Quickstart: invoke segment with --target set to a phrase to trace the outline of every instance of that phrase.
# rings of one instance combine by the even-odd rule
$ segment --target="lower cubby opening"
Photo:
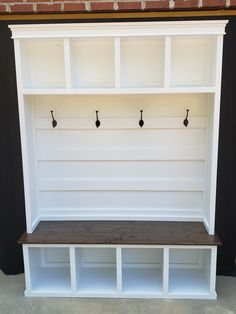
[[[29,263],[30,267],[31,289],[33,292],[46,293],[67,293],[71,292],[71,284],[70,265],[69,248],[56,248],[52,247],[48,248],[44,247],[39,248],[37,247],[30,247],[29,250]]]
[[[77,291],[80,293],[114,293],[117,291],[116,268],[116,248],[75,248],[76,264],[76,273]]]
[[[44,245],[23,245],[25,266],[26,286],[25,296],[58,296],[104,297],[181,298],[216,299],[215,280],[217,246],[157,245],[116,245],[110,244],[104,245],[56,244]]]
[[[169,294],[182,295],[207,295],[210,293],[211,267],[211,249],[183,249],[175,248],[169,250]]]
[[[155,248],[122,248],[122,289],[124,293],[139,294],[155,294],[162,293],[163,289],[163,249]]]

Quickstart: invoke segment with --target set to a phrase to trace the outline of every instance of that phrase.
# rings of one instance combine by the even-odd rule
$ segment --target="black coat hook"
[[[143,117],[142,119],[143,110],[140,110],[141,116],[139,123],[139,126],[142,128],[144,124]]]
[[[96,120],[95,124],[97,128],[99,127],[101,123],[100,122],[98,118],[98,111],[96,111]]]
[[[52,122],[53,129],[54,128],[57,126],[57,122],[54,117],[53,112],[53,110],[51,110]]]
[[[188,118],[189,110],[188,108],[186,111],[186,116],[183,122],[184,126],[187,127],[189,122]]]

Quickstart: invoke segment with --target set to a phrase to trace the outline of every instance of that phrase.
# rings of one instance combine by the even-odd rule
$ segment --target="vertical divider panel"
[[[117,247],[116,250],[116,263],[117,279],[117,291],[119,295],[122,291],[122,249],[121,247]]]
[[[169,290],[169,249],[168,247],[164,247],[163,262],[163,291],[164,295],[167,295]]]
[[[66,88],[71,88],[72,86],[72,84],[71,79],[72,81],[71,74],[71,57],[70,44],[70,40],[69,38],[65,38],[64,41],[64,58],[65,72]]]
[[[171,36],[166,36],[165,39],[165,51],[164,68],[164,88],[169,88],[170,86],[170,77],[171,59]]]
[[[76,275],[76,264],[75,257],[76,259],[75,254],[75,247],[71,247],[69,248],[70,252],[70,267],[71,281],[71,285],[72,293],[75,293],[77,289],[77,279],[78,279]]]
[[[212,246],[211,253],[211,258],[210,275],[210,292],[213,296],[215,294],[216,278],[216,270],[217,254],[217,246],[213,247]]]
[[[24,189],[25,203],[26,219],[27,233],[33,233],[32,222],[31,208],[30,193],[30,175],[28,167],[29,163],[28,159],[27,146],[27,140],[26,133],[27,135],[26,124],[26,119],[24,103],[24,98],[22,93],[23,85],[22,79],[23,79],[22,73],[21,60],[21,47],[19,39],[14,39],[15,61],[17,71],[16,71],[18,102],[19,117],[20,127],[21,146],[22,154],[23,173],[24,181]]]
[[[209,193],[210,198],[209,202],[210,202],[208,207],[210,211],[209,214],[210,219],[209,226],[209,231],[208,229],[209,234],[214,234],[215,224],[215,213],[216,191],[217,172],[218,150],[218,144],[219,130],[220,108],[221,86],[222,60],[223,48],[223,35],[218,35],[217,40],[216,64],[216,80],[215,84],[216,90],[214,102],[213,117],[212,143],[212,147],[211,156],[211,162],[208,176],[210,177],[210,189]]]
[[[31,293],[32,289],[31,282],[31,275],[30,270],[29,257],[29,253],[28,246],[24,245],[23,246],[23,254],[24,262],[25,274],[26,290],[26,294],[27,294]]]
[[[115,88],[120,88],[120,81],[121,63],[121,52],[120,37],[115,37],[114,40],[114,49],[115,59],[114,57],[115,63]]]

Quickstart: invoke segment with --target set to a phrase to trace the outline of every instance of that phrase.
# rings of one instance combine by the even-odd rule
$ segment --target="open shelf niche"
[[[114,40],[111,38],[83,38],[79,39],[71,39],[71,66],[72,88],[113,88],[115,83],[114,74],[115,69],[114,52]]]
[[[75,252],[76,260],[76,269],[77,291],[80,293],[111,293],[117,291],[116,268],[116,248],[76,248],[76,254]]]
[[[48,293],[52,292],[57,293],[70,293],[71,291],[70,259],[69,252],[69,248],[65,247],[30,247],[28,252],[30,269],[29,270],[31,275],[30,279],[30,283],[32,292],[39,293]]]
[[[122,282],[123,286],[122,291],[125,293],[137,294],[140,293],[155,294],[159,294],[163,293],[163,249],[159,248],[123,248],[122,251]]]
[[[64,43],[63,39],[55,39],[52,38],[48,39],[36,39],[38,40],[30,39],[24,39],[20,44],[21,48],[22,75],[22,84],[24,88],[36,88],[41,89],[50,88],[54,88],[58,89],[65,88],[66,84],[65,77],[64,52]]]
[[[170,83],[172,87],[184,87],[188,86],[190,87],[211,86],[215,86],[216,70],[216,57],[217,41],[215,37],[209,37],[191,36],[187,36],[183,37],[177,37],[172,39],[171,44],[171,66]]]

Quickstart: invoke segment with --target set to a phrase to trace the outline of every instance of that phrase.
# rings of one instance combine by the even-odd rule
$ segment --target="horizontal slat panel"
[[[43,130],[37,131],[38,148],[43,150],[48,148],[62,148],[67,149],[75,147],[80,147],[84,149],[88,148],[129,148],[170,147],[168,146],[176,147],[180,150],[185,147],[191,146],[200,147],[204,145],[205,131],[201,129],[188,129],[173,130],[169,129],[165,130],[146,130],[142,129],[134,130],[110,130],[108,131],[100,129],[96,130],[82,130],[78,131],[74,130],[66,130],[62,132],[55,130],[51,131]]]
[[[177,209],[140,209],[132,209],[126,208],[122,209],[118,208],[113,208],[112,210],[103,208],[99,209],[85,208],[87,209],[76,209],[66,208],[63,210],[59,210],[56,208],[49,209],[40,210],[40,216],[42,220],[79,220],[95,220],[93,219],[104,220],[151,220],[156,219],[159,221],[202,221],[202,208],[195,209],[189,208],[185,210]]]
[[[102,190],[111,191],[149,191],[147,190],[154,191],[203,191],[203,184],[204,184],[202,180],[183,180],[149,179],[98,179],[95,178],[91,179],[81,179],[67,180],[63,179],[59,180],[41,180],[39,183],[39,190],[60,191],[75,191],[79,190],[84,191],[98,191]]]
[[[188,147],[188,149],[183,149],[181,150],[176,147],[162,147],[160,148],[147,148],[143,149],[125,148],[127,149],[121,148],[117,149],[113,148],[109,149],[75,149],[59,149],[49,148],[44,150],[40,150],[38,154],[38,160],[64,160],[70,160],[74,161],[79,160],[98,160],[103,160],[101,161],[110,160],[151,160],[204,160],[204,147]]]
[[[181,117],[184,119],[187,107],[189,110],[189,117],[206,116],[208,101],[209,103],[209,94],[171,94],[159,94],[157,95],[114,95],[88,95],[46,95],[34,96],[30,99],[34,104],[36,118],[51,118],[50,110],[54,110],[55,118],[59,120],[69,118],[84,118],[90,116],[95,118],[95,111],[99,109],[99,115],[106,117],[136,117],[139,119],[141,109],[144,109],[144,117]]]
[[[133,179],[143,179],[148,178],[153,179],[157,178],[174,179],[202,179],[204,175],[204,161],[38,161],[38,171],[40,180],[53,179],[80,179],[84,178],[91,179],[95,177],[98,179],[114,179],[112,178],[122,179],[126,178]]]
[[[203,196],[203,192],[162,192],[120,191],[50,191],[41,192],[39,194],[39,203],[41,209],[57,208],[60,209],[71,208],[84,209],[88,208],[93,209],[106,208],[112,211],[113,208],[146,209],[153,209],[178,208],[182,210],[190,208],[193,209],[197,209],[202,208]]]
[[[184,128],[183,121],[184,117],[145,117],[143,129],[179,129]],[[101,124],[101,129],[135,129],[140,128],[138,123],[139,121],[139,117],[112,117],[99,116]],[[96,129],[94,117],[89,116],[84,118],[57,118],[57,130],[67,130],[92,129]],[[192,117],[188,119],[190,120],[188,127],[189,129],[196,128],[206,128],[206,117]],[[52,121],[50,117],[46,118],[40,118],[36,119],[36,129],[48,130],[52,129]]]

